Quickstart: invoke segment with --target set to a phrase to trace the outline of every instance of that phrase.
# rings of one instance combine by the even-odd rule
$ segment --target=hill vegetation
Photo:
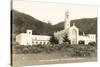
[[[72,26],[74,22],[77,28],[78,26],[80,33],[81,35],[83,31],[84,32],[88,34],[91,33],[92,34],[96,34],[97,32],[97,18],[83,18],[81,19],[71,20],[71,26]],[[61,22],[59,23],[55,25],[54,24],[55,30],[60,30],[64,29],[64,22]]]
[[[33,33],[33,34],[46,35],[52,35],[55,31],[59,31],[63,29],[64,29],[64,22],[61,22],[55,25],[51,25],[50,23],[46,23],[35,18],[29,15],[19,12],[15,10],[12,10],[11,14],[12,16],[12,33],[18,34],[19,33],[26,32],[26,29],[32,29]],[[88,33],[95,34],[97,33],[97,28],[96,30],[97,26],[97,18],[83,18],[81,19],[71,20],[71,27],[74,22],[75,24],[79,29],[80,31],[80,35],[82,32]]]
[[[12,32],[16,34],[18,33],[25,32],[26,32],[26,29],[32,29],[33,33],[33,34],[37,34],[46,35],[44,34],[48,35],[53,32],[50,30],[53,30],[51,25],[43,22],[34,18],[34,17],[28,15],[14,10],[12,10],[12,29],[13,27]],[[50,32],[50,33],[49,34],[49,32]]]

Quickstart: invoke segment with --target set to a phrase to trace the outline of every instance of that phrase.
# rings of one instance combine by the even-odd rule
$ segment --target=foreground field
[[[98,59],[94,56],[95,57],[68,57],[65,53],[61,52],[53,52],[49,54],[45,53],[33,54],[12,54],[12,64],[15,66],[19,66],[28,65],[32,65],[45,64],[50,64],[63,63],[70,63],[83,62],[95,61]]]

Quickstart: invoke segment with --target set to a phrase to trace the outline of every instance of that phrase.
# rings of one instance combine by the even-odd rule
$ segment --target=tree
[[[50,21],[46,21],[48,22],[48,25],[52,25]]]
[[[50,43],[53,44],[58,44],[58,39],[54,37],[56,36],[52,35],[50,39]]]
[[[70,41],[67,34],[65,34],[65,36],[63,38],[63,42],[68,42],[70,45]]]

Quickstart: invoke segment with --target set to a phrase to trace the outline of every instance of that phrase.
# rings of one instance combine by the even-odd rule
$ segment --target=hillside
[[[82,32],[94,34],[98,33],[97,32],[97,28],[96,30],[97,26],[97,18],[83,18],[81,19],[71,20],[71,27],[74,22],[75,24],[79,29],[80,30],[80,34],[82,34]],[[54,26],[55,30],[60,30],[64,29],[64,22],[61,22],[55,25]]]
[[[45,35],[50,35],[51,32],[52,34],[51,29],[52,31],[52,26],[49,24],[47,24],[34,18],[34,17],[28,15],[14,10],[12,10],[12,29],[13,27],[12,31],[13,33],[17,33],[26,32],[26,29],[32,29],[33,30],[33,34],[39,34],[44,35],[47,34]],[[50,32],[50,33],[49,34],[49,32]]]
[[[64,28],[64,22],[61,22],[55,25],[51,25],[41,21],[33,17],[23,13],[19,12],[15,10],[12,10],[12,14],[11,12],[12,18],[12,33],[13,33],[17,34],[22,32],[26,32],[26,29],[32,29],[33,30],[33,34],[50,35],[54,33],[53,32],[61,30]],[[84,19],[80,19],[72,20],[71,23],[71,27],[74,22],[75,24],[79,29],[80,31],[80,33],[85,32],[86,33],[90,33],[94,34],[95,33],[96,34],[97,33],[96,26],[97,28],[97,24],[96,21],[97,23],[97,18],[82,18]]]

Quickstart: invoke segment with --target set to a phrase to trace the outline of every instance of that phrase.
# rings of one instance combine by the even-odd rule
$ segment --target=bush
[[[92,46],[96,46],[96,43],[94,42],[89,42],[88,45]]]
[[[33,47],[31,51],[33,52],[31,53],[39,53],[43,51],[42,49],[37,47]]]
[[[81,40],[80,39],[79,44],[85,44],[85,42]]]
[[[19,54],[24,53],[22,54],[33,53],[39,53],[43,51],[43,47],[39,45],[31,45],[33,46],[29,45],[17,45],[13,47],[15,51],[13,52]]]
[[[17,46],[13,46],[14,52],[15,53],[19,54],[23,53],[23,48],[26,46],[22,45],[15,45]]]
[[[50,43],[53,44],[58,44],[58,40],[53,34],[50,39]]]
[[[29,49],[26,47],[22,49],[22,53],[26,54],[29,53]]]
[[[94,56],[96,53],[96,49],[97,48],[86,45],[73,45],[71,46],[67,48],[66,47],[66,52],[68,56],[75,57],[83,57]]]
[[[41,44],[37,45],[31,45],[33,46],[29,45],[25,46],[26,45],[19,45],[13,46],[13,48],[14,52],[12,53],[22,54],[35,53],[39,53],[44,52],[49,53],[53,52],[58,51],[66,52],[66,55],[73,57],[84,57],[96,55],[96,51],[97,51],[96,47],[88,45],[71,45],[66,42],[62,43],[64,44],[56,44],[42,45]]]

